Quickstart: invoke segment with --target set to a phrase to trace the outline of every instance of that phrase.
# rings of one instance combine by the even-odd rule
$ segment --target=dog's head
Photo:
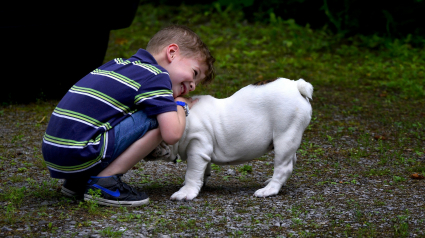
[[[145,161],[151,161],[162,160],[168,162],[172,162],[176,163],[179,158],[180,160],[180,156],[177,153],[178,143],[174,145],[169,145],[164,142],[161,142],[153,151],[144,158]]]

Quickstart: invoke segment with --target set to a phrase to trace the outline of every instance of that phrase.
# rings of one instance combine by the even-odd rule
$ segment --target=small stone
[[[134,237],[145,238],[146,236],[140,233],[136,233],[135,235],[134,233]]]
[[[236,171],[232,169],[228,169],[226,173],[231,176],[235,176],[236,175]]]
[[[288,228],[290,225],[287,223],[282,223],[281,226],[282,227]]]
[[[14,230],[8,227],[4,226],[3,226],[1,229],[2,232],[8,232]]]
[[[158,238],[172,238],[168,235],[164,235],[160,234],[159,233]]]
[[[43,220],[42,220],[37,223],[40,225],[48,224],[50,222]]]

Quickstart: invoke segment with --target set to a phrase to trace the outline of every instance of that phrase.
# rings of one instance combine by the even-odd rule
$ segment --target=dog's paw
[[[187,186],[183,186],[179,191],[175,193],[171,196],[171,200],[177,200],[179,201],[184,200],[188,201],[192,200],[197,196],[199,191],[197,189],[189,188]]]
[[[273,188],[269,186],[265,186],[267,187],[257,190],[254,194],[254,196],[259,197],[267,197],[272,196],[278,194],[279,190],[280,189]]]

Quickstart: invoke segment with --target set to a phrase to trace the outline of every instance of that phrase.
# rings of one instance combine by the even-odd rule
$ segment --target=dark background
[[[423,38],[425,34],[425,0],[406,0],[402,1],[382,0],[295,0],[271,0],[267,1],[257,0],[229,0],[207,1],[204,3],[212,4],[217,2],[223,7],[230,7],[243,10],[246,19],[252,22],[257,21],[267,22],[272,12],[283,20],[294,19],[297,24],[304,26],[308,24],[314,29],[326,27],[334,33],[347,37],[359,34],[366,35],[376,35],[393,39],[403,39],[410,38],[410,43],[420,47],[424,46],[425,41]],[[174,5],[178,5],[182,3],[188,4],[195,4],[200,1],[192,0],[177,1],[165,0],[160,0],[157,4]]]
[[[60,99],[71,86],[86,74],[102,64],[106,52],[110,30],[121,29],[130,26],[134,18],[138,4],[149,3],[159,5],[199,4],[199,1],[192,0],[180,1],[163,0],[152,2],[142,0],[120,1],[107,0],[103,1],[58,1],[51,3],[42,3],[27,0],[10,3],[0,3],[1,60],[2,82],[0,93],[0,101],[6,103],[22,103],[34,101],[38,99]],[[272,0],[268,1],[252,0],[229,0],[209,1],[202,1],[202,4],[219,4],[222,9],[230,8],[243,11],[246,19],[251,22],[258,21],[268,23],[271,13],[284,20],[294,19],[297,24],[304,26],[308,24],[312,29],[325,28],[339,37],[348,38],[357,35],[384,37],[389,40],[401,40],[413,47],[423,47],[425,30],[424,24],[425,0],[390,1],[342,0],[288,0],[284,1]]]
[[[76,0],[72,1],[49,1],[45,2],[31,1],[18,1],[1,1],[0,6],[0,22],[1,80],[0,100],[4,103],[22,103],[31,102],[40,99],[60,99],[72,85],[85,75],[103,63],[108,43],[110,30],[125,28],[131,25],[136,12],[139,0],[113,1],[115,0],[91,1]]]

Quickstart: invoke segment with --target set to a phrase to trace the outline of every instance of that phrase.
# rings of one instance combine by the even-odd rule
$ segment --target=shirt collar
[[[139,60],[144,63],[155,64],[157,65],[158,64],[154,57],[147,51],[143,49],[139,49],[136,54],[131,57],[132,58],[136,58],[134,59]]]

